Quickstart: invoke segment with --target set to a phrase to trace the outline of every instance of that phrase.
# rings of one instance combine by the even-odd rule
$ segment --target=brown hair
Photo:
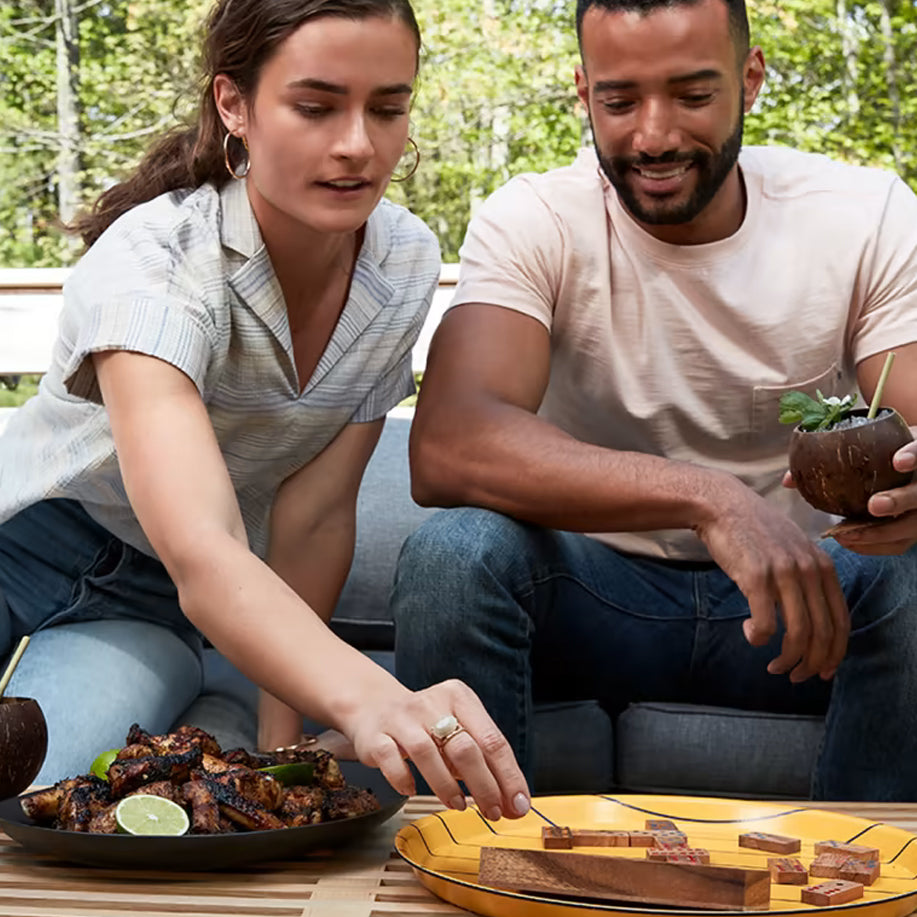
[[[169,191],[184,188],[197,188],[208,181],[221,188],[230,178],[224,161],[223,142],[226,131],[216,107],[213,95],[213,83],[217,74],[225,74],[233,80],[241,94],[250,102],[254,95],[262,67],[286,38],[307,20],[328,16],[355,19],[375,17],[394,17],[406,24],[417,38],[418,56],[421,41],[420,32],[409,0],[218,0],[208,18],[203,49],[203,81],[196,123],[176,128],[162,136],[146,153],[138,166],[128,178],[105,191],[88,211],[80,215],[67,227],[70,232],[80,235],[88,248],[120,216],[135,206]]]

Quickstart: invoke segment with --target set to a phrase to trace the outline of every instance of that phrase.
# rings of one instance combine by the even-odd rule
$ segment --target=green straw
[[[1,699],[11,678],[29,642],[30,637],[27,635],[22,637],[0,681],[0,697]]]
[[[867,415],[867,419],[872,419],[875,417],[880,405],[881,397],[895,357],[895,352],[889,352],[887,356]],[[0,693],[2,693],[2,686],[0,686]]]

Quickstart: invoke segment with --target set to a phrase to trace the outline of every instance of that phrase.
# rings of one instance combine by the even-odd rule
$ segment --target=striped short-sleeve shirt
[[[247,198],[244,180],[217,190],[208,184],[190,192],[171,192],[133,209],[111,225],[75,267],[64,286],[64,302],[51,365],[36,396],[17,411],[0,437],[0,523],[39,500],[63,497],[78,500],[97,521],[138,550],[154,554],[130,506],[118,466],[112,435],[93,369],[91,353],[110,350],[129,350],[155,356],[179,368],[195,383],[206,406],[236,492],[253,552],[265,556],[271,507],[280,483],[320,453],[347,424],[378,419],[413,390],[410,354],[427,312],[439,277],[439,246],[431,230],[405,209],[383,199],[369,217],[346,304],[312,376],[300,392],[284,298]]]

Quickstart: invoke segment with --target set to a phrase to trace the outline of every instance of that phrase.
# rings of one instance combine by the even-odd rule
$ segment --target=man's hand
[[[735,583],[748,600],[751,616],[744,624],[745,636],[754,647],[766,644],[776,631],[778,613],[782,618],[785,629],[780,655],[769,663],[768,671],[775,675],[790,672],[790,681],[801,682],[816,674],[825,679],[831,678],[845,655],[850,626],[847,604],[830,557],[806,537],[798,526],[755,494],[736,481],[736,487],[722,503],[726,508],[696,528],[696,533],[705,544],[712,558]]]

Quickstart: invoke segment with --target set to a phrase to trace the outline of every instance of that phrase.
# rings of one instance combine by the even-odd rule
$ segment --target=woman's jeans
[[[179,609],[175,588],[162,564],[120,541],[90,518],[77,502],[51,499],[28,508],[0,526],[0,651],[8,657],[23,634],[32,637],[5,694],[37,698],[48,723],[48,754],[36,782],[48,783],[87,772],[95,756],[106,749],[123,746],[129,728],[135,722],[154,733],[167,731],[197,696],[202,684],[201,638]]]
[[[866,557],[847,551],[830,539],[821,544],[833,560],[850,608],[852,629],[847,654],[831,683],[816,677],[794,686],[786,675],[769,675],[765,666],[779,654],[782,627],[766,647],[751,647],[744,638],[741,622],[749,616],[747,601],[732,581],[717,566],[652,560],[620,553],[591,538],[527,525],[484,509],[453,509],[436,514],[409,538],[401,552],[392,603],[396,626],[396,674],[409,687],[417,689],[448,678],[459,678],[473,688],[512,746],[529,779],[532,767],[532,708],[535,701],[597,699],[613,717],[633,701],[674,701],[778,712],[827,713],[825,735],[812,783],[813,799],[917,800],[917,548],[900,557]]]

